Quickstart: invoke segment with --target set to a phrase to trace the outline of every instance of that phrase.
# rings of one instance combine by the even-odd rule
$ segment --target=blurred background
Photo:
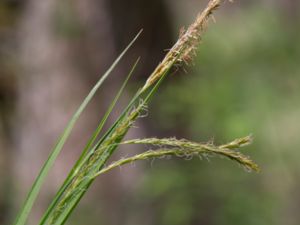
[[[201,45],[193,66],[168,77],[150,104],[148,117],[138,121],[138,129],[133,129],[127,137],[170,137],[185,138],[201,142],[214,141],[218,145],[249,134],[254,136],[254,144],[242,150],[258,162],[262,170],[260,174],[248,173],[234,163],[227,160],[214,158],[209,161],[196,159],[188,161],[179,159],[159,160],[136,163],[111,172],[98,178],[70,219],[68,224],[143,225],[270,225],[298,225],[300,220],[300,165],[299,161],[300,131],[300,44],[300,2],[293,0],[241,0],[231,4],[227,1],[215,15],[217,23],[211,22]],[[144,32],[81,118],[65,148],[55,165],[32,213],[29,224],[35,224],[78,155],[136,58],[142,56],[141,62],[110,122],[114,120],[134,92],[145,80],[177,38],[181,26],[188,26],[208,1],[194,0],[154,0],[150,1],[132,0],[123,1],[111,0],[0,0],[0,224],[11,224],[40,168],[71,115],[95,82],[139,30],[143,28]],[[132,154],[146,150],[144,145],[133,149],[120,149],[116,157]]]

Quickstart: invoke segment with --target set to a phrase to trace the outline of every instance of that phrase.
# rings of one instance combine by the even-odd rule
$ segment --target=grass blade
[[[141,33],[141,30],[135,37],[132,41],[119,56],[92,89],[73,116],[69,122],[60,138],[50,154],[47,160],[41,170],[32,187],[22,208],[14,224],[17,225],[24,225],[26,222],[31,210],[34,203],[37,197],[43,183],[47,175],[53,164],[63,147],[65,143],[71,132],[71,131],[79,117],[96,92],[119,62],[132,45],[136,40]]]
[[[55,196],[52,202],[48,208],[42,219],[39,224],[43,224],[47,221],[49,216],[60,198],[69,184],[84,161],[85,161],[88,151],[91,150],[91,147],[94,143],[108,118],[116,104],[124,90],[138,63],[140,59],[141,58],[138,58],[132,67],[130,71],[122,85],[117,94],[110,105],[108,109],[101,120],[98,126],[94,132],[92,136],[88,142],[75,165],[73,167],[71,171],[61,187]]]
[[[86,177],[87,179],[81,183],[77,190],[76,194],[72,195],[69,199],[65,200],[68,202],[62,212],[58,216],[54,216],[54,220],[50,224],[61,225],[65,223],[65,222],[71,214],[74,209],[89,187],[92,183],[95,178],[92,174],[91,177]],[[109,138],[111,134],[113,134],[115,130],[124,120],[128,119],[126,116],[133,105],[136,101],[144,92],[138,91],[126,108],[117,120],[100,141],[96,144],[95,149],[100,148],[102,143]],[[93,172],[95,173],[101,169],[102,169],[105,163],[118,146],[129,129],[130,125],[127,130],[124,131],[124,134],[114,141],[114,143],[107,148],[102,154],[97,164],[97,171]],[[153,94],[166,76],[167,72],[166,72],[151,89],[145,98],[145,101],[148,101]]]

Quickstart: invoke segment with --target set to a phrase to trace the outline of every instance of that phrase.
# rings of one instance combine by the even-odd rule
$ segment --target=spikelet
[[[150,150],[134,156],[126,158],[124,158],[112,163],[95,174],[93,177],[95,177],[122,165],[130,163],[141,160],[149,159],[160,158],[167,156],[172,156],[190,159],[196,156],[207,158],[211,156],[220,156],[225,157],[236,162],[248,171],[254,171],[259,172],[260,170],[257,164],[254,162],[247,156],[236,150],[249,144],[253,141],[251,136],[241,138],[237,139],[227,144],[219,146],[214,145],[211,143],[204,144],[190,141],[184,139],[168,138],[159,139],[155,138],[136,139],[125,141],[120,144],[145,144],[154,146],[158,146],[159,148],[155,150]]]
[[[211,0],[206,7],[203,12],[199,13],[194,23],[189,26],[189,27],[185,32],[181,28],[180,36],[178,40],[175,44],[169,51],[163,60],[156,68],[152,74],[149,77],[142,89],[144,91],[158,80],[162,76],[174,65],[180,64],[180,63],[184,62],[187,64],[193,59],[195,55],[195,51],[197,48],[201,40],[203,31],[205,31],[208,21],[212,14],[214,10],[218,8],[221,3],[221,0]]]

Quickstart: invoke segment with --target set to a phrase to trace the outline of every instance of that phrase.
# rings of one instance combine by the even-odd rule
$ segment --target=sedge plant
[[[240,147],[250,144],[252,140],[251,136],[240,138],[223,145],[217,146],[212,143],[199,143],[190,141],[185,139],[167,138],[149,138],[129,140],[123,140],[128,131],[139,117],[147,110],[147,105],[153,96],[157,91],[161,83],[169,73],[172,67],[184,64],[188,65],[195,55],[196,51],[209,20],[214,10],[218,8],[222,2],[221,0],[210,0],[206,8],[199,14],[194,22],[182,33],[177,41],[156,68],[150,75],[143,86],[137,91],[123,111],[109,129],[102,135],[100,135],[105,123],[122,93],[127,83],[138,63],[139,58],[134,64],[126,79],[107,110],[96,129],[90,138],[74,166],[57,192],[49,206],[38,224],[43,225],[49,224],[54,225],[60,225],[65,223],[81,199],[95,179],[100,175],[122,165],[151,158],[162,158],[165,156],[173,156],[183,158],[189,158],[195,156],[203,157],[218,156],[229,158],[251,171],[259,171],[258,166],[247,156],[238,151]],[[97,91],[139,36],[141,32],[139,32],[92,89],[73,116],[58,141],[41,170],[33,185],[23,206],[14,224],[17,225],[25,225],[29,215],[35,201],[48,173],[62,149],[80,115]],[[105,166],[107,162],[120,145],[138,145],[140,144],[152,146],[152,149],[136,155],[113,162],[109,165]]]

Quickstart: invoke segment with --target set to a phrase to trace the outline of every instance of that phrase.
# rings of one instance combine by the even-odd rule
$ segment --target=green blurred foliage
[[[198,53],[194,69],[181,77],[170,77],[151,106],[150,122],[153,130],[160,129],[160,132],[192,139],[196,141],[213,141],[221,143],[252,133],[254,137],[254,144],[245,150],[258,162],[262,169],[261,174],[249,174],[227,160],[211,159],[209,164],[204,160],[194,159],[188,162],[177,160],[167,163],[156,162],[140,184],[140,192],[137,197],[153,203],[149,213],[155,216],[154,224],[161,225],[201,224],[210,225],[224,224],[247,225],[281,224],[296,225],[300,220],[297,210],[299,206],[299,167],[300,100],[300,75],[299,61],[300,55],[300,47],[298,43],[300,36],[299,23],[285,20],[282,15],[271,9],[252,7],[239,14],[224,16],[209,28]]]
[[[195,159],[186,162],[180,159],[150,161],[142,178],[136,185],[136,189],[129,199],[120,199],[120,207],[125,215],[111,215],[116,217],[123,216],[124,225],[142,224],[147,225],[224,225],[228,224],[241,225],[298,225],[300,220],[299,210],[300,206],[300,166],[299,162],[300,130],[300,69],[299,65],[300,53],[300,37],[299,22],[291,20],[273,9],[255,5],[250,8],[239,8],[230,13],[217,17],[217,23],[210,26],[200,47],[193,69],[187,68],[188,72],[182,75],[176,74],[167,80],[149,107],[150,114],[148,118],[148,122],[153,131],[153,136],[163,137],[170,135],[202,142],[211,141],[222,143],[250,134],[254,135],[254,143],[243,150],[259,163],[262,169],[261,174],[249,174],[237,165],[227,160],[212,157],[209,162],[205,159]],[[69,38],[80,37],[84,29],[76,16],[76,8],[68,7],[68,2],[62,1],[56,11],[53,26],[58,36]],[[95,202],[81,205],[80,212],[75,213],[69,224],[108,224],[103,213],[105,202],[95,198]],[[10,90],[16,88],[11,86],[15,64],[10,62],[12,57],[4,46],[11,45],[12,37],[4,35],[1,40],[3,44],[0,50],[0,89]],[[6,32],[8,27],[15,29],[16,16],[20,13],[14,5],[0,2],[0,31]],[[12,101],[0,93],[0,103],[2,112]],[[5,204],[0,208],[4,210],[9,203],[9,189],[0,197]],[[93,217],[99,220],[92,221]]]
[[[77,15],[75,14],[77,13],[75,8],[71,1],[67,0],[68,1],[62,1],[58,2],[58,4],[55,10],[55,14],[53,22],[53,26],[56,34],[60,37],[70,40],[80,37],[83,33],[84,29]]]

